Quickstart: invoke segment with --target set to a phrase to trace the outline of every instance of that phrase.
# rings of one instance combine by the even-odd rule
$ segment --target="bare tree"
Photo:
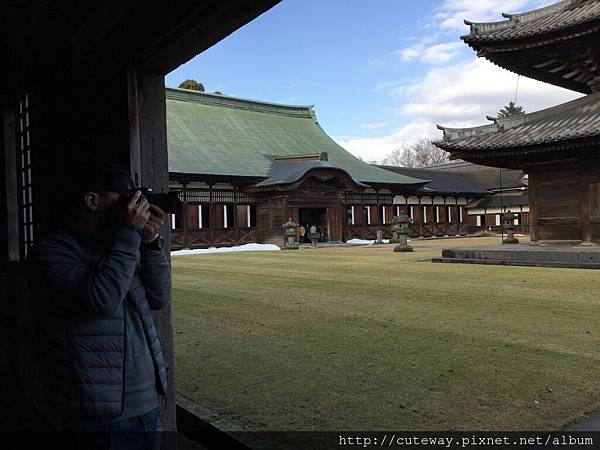
[[[449,154],[443,150],[438,148],[428,139],[422,139],[422,140],[395,150],[385,157],[381,164],[393,166],[414,168],[417,167],[425,167],[434,165],[443,164],[449,161]]]

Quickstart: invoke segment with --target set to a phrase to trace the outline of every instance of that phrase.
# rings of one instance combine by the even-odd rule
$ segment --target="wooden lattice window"
[[[236,201],[239,203],[248,204],[252,204],[256,203],[256,198],[255,194],[251,193],[247,193],[238,191],[236,193]]]
[[[377,204],[378,198],[379,197],[375,194],[364,194],[363,193],[362,198],[363,203],[367,204],[368,203],[373,204]]]
[[[16,153],[19,213],[19,232],[20,250],[21,260],[25,259],[28,251],[33,244],[34,238],[33,190],[32,173],[32,139],[30,105],[29,93],[26,93],[18,100],[17,111],[15,118]]]
[[[191,189],[186,189],[185,194],[185,200],[189,202],[200,203],[210,203],[210,190],[193,189],[189,188]]]
[[[213,196],[212,201],[215,203],[234,203],[235,201],[235,192],[233,191],[213,191]]]

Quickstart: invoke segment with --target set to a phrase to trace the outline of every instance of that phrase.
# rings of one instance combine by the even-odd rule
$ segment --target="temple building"
[[[600,2],[595,0],[564,0],[544,8],[520,14],[503,14],[506,20],[492,23],[465,22],[470,26],[470,33],[461,38],[481,56],[499,66],[519,74],[585,94],[581,98],[537,112],[505,118],[488,118],[493,123],[477,127],[459,129],[438,126],[443,132],[443,140],[435,144],[451,153],[451,158],[499,168],[521,170],[528,175],[529,217],[532,243],[543,244],[567,243],[589,245],[600,242],[600,93]]]
[[[175,247],[198,247],[237,245],[252,242],[282,244],[284,237],[283,224],[290,218],[309,229],[313,225],[319,230],[322,240],[343,241],[354,238],[375,238],[379,229],[387,236],[391,233],[389,225],[394,215],[399,213],[394,202],[397,197],[408,198],[429,181],[388,171],[359,160],[334,142],[321,128],[312,107],[275,104],[180,89],[166,89],[170,189],[181,189],[182,209],[172,217],[171,244]]]
[[[401,208],[414,219],[411,225],[411,237],[419,237],[474,234],[485,232],[502,233],[501,216],[503,212],[510,211],[516,214],[514,221],[517,233],[529,234],[529,211],[527,185],[527,177],[521,170],[501,169],[478,165],[462,161],[458,161],[424,168],[411,168],[388,166],[379,167],[407,176],[431,180],[418,190],[415,196],[408,197],[397,197],[394,203],[407,205]]]
[[[501,213],[510,210],[516,213],[517,232],[527,234],[529,230],[529,213],[526,176],[522,171],[480,166],[465,161],[418,169],[370,165],[356,158],[334,142],[319,125],[313,107],[283,105],[186,90],[168,88],[166,92],[168,131],[170,189],[181,190],[182,208],[171,219],[171,243],[176,248],[195,248],[238,245],[252,242],[283,244],[283,224],[289,218],[309,229],[313,224],[321,233],[321,240],[343,242],[354,238],[375,239],[379,230],[385,239],[391,236],[391,218],[402,213],[412,217],[410,237],[442,237],[502,231],[500,223]]]

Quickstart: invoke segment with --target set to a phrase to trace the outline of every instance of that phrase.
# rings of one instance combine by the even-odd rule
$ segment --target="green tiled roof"
[[[270,177],[273,157],[309,154],[327,153],[330,162],[349,173],[355,180],[369,184],[394,184],[415,185],[422,184],[426,181],[387,171],[371,165],[356,158],[332,140],[318,124],[313,108],[309,106],[294,106],[274,104],[185,90],[167,88],[166,97],[169,161],[169,171],[177,173],[227,176]]]

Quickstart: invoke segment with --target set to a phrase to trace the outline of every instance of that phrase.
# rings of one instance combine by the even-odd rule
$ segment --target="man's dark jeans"
[[[158,407],[153,410],[143,415],[142,415],[100,426],[91,424],[73,423],[68,427],[77,432],[77,448],[99,450],[158,450],[160,447],[161,433],[161,426],[160,411]]]

